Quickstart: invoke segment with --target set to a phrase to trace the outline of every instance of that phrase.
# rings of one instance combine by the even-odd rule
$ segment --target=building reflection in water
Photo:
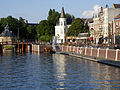
[[[58,89],[65,89],[65,87],[63,88],[62,86],[65,86],[65,77],[67,74],[65,73],[66,71],[66,62],[65,64],[66,60],[65,55],[55,54],[53,54],[53,57],[54,69],[56,76],[55,74],[56,78],[57,82],[58,80],[58,86],[61,86],[57,88]]]

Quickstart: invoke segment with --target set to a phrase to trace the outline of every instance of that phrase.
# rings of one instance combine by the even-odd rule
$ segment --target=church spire
[[[64,6],[63,8],[62,6],[62,10],[60,18],[65,18]]]

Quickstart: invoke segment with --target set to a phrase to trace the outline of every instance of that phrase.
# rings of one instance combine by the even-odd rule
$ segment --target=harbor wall
[[[88,47],[82,47],[68,46],[62,45],[62,50],[61,48],[62,52],[67,52],[71,53],[78,54],[85,56],[91,56],[96,58],[105,59],[117,61],[120,61],[120,50],[118,49],[111,49],[105,48],[107,49],[98,48],[94,48],[90,47],[92,48]]]
[[[45,51],[49,52],[52,51],[52,46],[50,45],[42,45],[32,44],[32,52],[36,52],[40,53]]]

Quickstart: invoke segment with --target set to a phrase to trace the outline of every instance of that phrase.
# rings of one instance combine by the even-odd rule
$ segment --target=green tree
[[[67,24],[71,24],[72,22],[73,20],[74,22],[75,17],[74,16],[69,14],[70,13],[66,13],[65,16],[67,19]]]
[[[48,21],[46,20],[42,20],[39,24],[36,29],[37,35],[38,38],[42,37],[40,36],[48,35],[48,26],[49,28]]]
[[[36,33],[35,29],[36,31],[36,26],[30,25],[28,25],[27,28],[27,40],[32,40],[33,42],[36,38]],[[34,39],[34,40],[33,41],[33,39]]]
[[[27,37],[27,27],[25,21],[26,20],[21,17],[19,17],[19,19],[18,24],[19,22],[18,26],[19,30],[19,35],[20,39],[26,39]]]
[[[83,27],[84,27],[84,23],[80,18],[76,18],[72,23],[72,24],[69,28],[67,34],[67,36],[78,36],[79,33],[83,33],[84,32]]]

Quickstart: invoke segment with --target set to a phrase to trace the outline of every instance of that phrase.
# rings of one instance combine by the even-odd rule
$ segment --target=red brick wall
[[[92,49],[88,48],[86,50],[86,55],[89,56],[91,55],[91,50]]]
[[[92,56],[97,57],[97,49],[92,49]]]
[[[115,60],[116,55],[116,51],[114,50],[108,50],[107,57],[107,59],[114,60]]]
[[[118,51],[118,60],[120,60],[120,51]]]
[[[73,45],[71,48],[71,52],[73,52]]]
[[[67,52],[67,46],[65,46],[65,52]]]
[[[77,47],[75,47],[75,53],[77,53]]]
[[[100,49],[99,52],[99,57],[101,58],[105,58],[106,56],[106,50],[104,49]]]
[[[63,46],[63,52],[65,52],[65,46]]]
[[[81,48],[82,52],[81,51],[81,55],[85,55],[85,48]]]

